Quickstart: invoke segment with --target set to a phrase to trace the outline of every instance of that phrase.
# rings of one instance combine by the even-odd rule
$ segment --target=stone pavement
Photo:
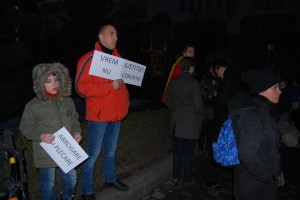
[[[182,183],[175,183],[170,179],[172,172],[172,154],[166,157],[128,178],[123,180],[126,183],[130,186],[129,190],[125,192],[118,191],[112,188],[106,189],[96,194],[96,199],[107,200],[233,200],[232,193],[232,184],[214,189],[208,188],[206,182],[217,180],[216,166],[211,160],[203,159],[199,156],[195,161],[193,170],[194,178],[194,183],[190,185],[186,185]],[[283,147],[281,150],[283,163],[282,164],[283,172],[285,175],[286,181],[286,185],[278,190],[279,200],[300,200],[300,148],[287,148]]]
[[[197,159],[194,166],[193,171],[194,177],[195,179],[193,184],[187,185],[181,182],[179,183],[174,183],[171,178],[166,181],[152,191],[147,195],[142,198],[142,200],[155,200],[159,199],[168,200],[209,200],[211,199],[226,200],[232,199],[232,188],[229,184],[229,186],[215,189],[211,189],[206,186],[206,182],[214,180],[213,179],[214,168],[210,162],[206,162],[202,160]]]
[[[176,184],[170,179],[169,179],[154,189],[148,194],[143,197],[142,200],[232,200],[232,185],[228,185],[227,187],[222,187],[215,189],[208,188],[206,185],[206,181],[211,181],[215,171],[214,165],[210,162],[204,161],[200,159],[196,159],[193,171],[195,179],[195,183],[187,186],[181,183]],[[285,174],[286,178],[286,186],[279,189],[278,195],[280,200],[300,200],[300,149],[290,148],[284,148],[282,157],[284,157],[283,170]]]

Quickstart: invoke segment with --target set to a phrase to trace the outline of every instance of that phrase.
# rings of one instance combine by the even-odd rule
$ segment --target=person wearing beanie
[[[279,141],[279,131],[274,111],[279,101],[281,93],[280,85],[282,81],[281,77],[272,71],[261,69],[241,73],[241,79],[245,82],[249,89],[249,95],[240,94],[229,100],[227,104],[229,111],[229,115],[233,120],[233,126],[238,148],[240,164],[234,167],[234,196],[236,200],[273,200],[277,199],[277,189],[281,172],[279,151],[278,147]]]
[[[260,70],[255,70],[242,73],[242,80],[247,84],[249,88],[249,92],[253,94],[258,94],[266,90],[272,86],[278,83],[282,84],[281,83],[283,82],[280,76],[274,72],[270,70],[266,69],[262,69]]]
[[[32,75],[33,81],[33,89],[36,95],[36,97],[31,100],[26,104],[19,127],[22,134],[28,139],[32,141],[34,160],[34,167],[38,168],[40,172],[40,199],[45,200],[55,200],[57,199],[54,188],[55,186],[55,172],[58,166],[42,147],[39,143],[44,142],[50,144],[54,141],[55,137],[52,135],[64,126],[73,136],[78,143],[82,140],[81,131],[78,112],[77,114],[74,103],[71,97],[71,79],[68,71],[66,67],[60,63],[46,63],[37,65],[33,69]],[[75,193],[75,189],[77,181],[77,177],[75,169],[72,170],[66,174],[59,168],[59,171],[63,180],[62,188],[60,195],[62,200],[69,200],[73,199]]]
[[[193,58],[189,57],[184,57],[181,63],[181,71],[180,75],[171,81],[167,91],[166,104],[172,115],[172,136],[174,136],[173,165],[173,179],[174,183],[179,183],[183,180],[185,184],[189,185],[193,183],[192,170],[192,166],[194,159],[194,151],[197,139],[199,139],[202,123],[204,116],[204,108],[201,95],[199,82],[192,76],[195,69],[195,63]],[[183,176],[181,173],[183,168]]]

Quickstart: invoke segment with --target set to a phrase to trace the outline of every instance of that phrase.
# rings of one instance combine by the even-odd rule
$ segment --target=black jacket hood
[[[229,116],[233,118],[239,115],[244,111],[246,111],[252,109],[259,109],[259,106],[253,100],[252,96],[242,93],[240,93],[235,96],[229,99],[227,103],[227,105],[229,112]]]

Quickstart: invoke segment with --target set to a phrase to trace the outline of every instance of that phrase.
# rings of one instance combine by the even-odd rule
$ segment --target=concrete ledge
[[[126,179],[122,180],[130,187],[128,191],[119,191],[115,189],[111,188],[105,189],[101,192],[96,194],[96,199],[99,200],[138,200],[149,193],[156,187],[158,186],[166,180],[171,177],[172,173],[172,168],[173,164],[172,159],[172,154],[157,161],[151,165],[144,169],[131,176]]]

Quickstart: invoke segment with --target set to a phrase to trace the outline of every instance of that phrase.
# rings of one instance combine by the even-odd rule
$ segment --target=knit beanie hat
[[[278,83],[282,83],[282,80],[279,75],[274,72],[270,70],[264,69],[259,69],[261,70],[256,70],[244,72],[241,73],[241,78],[249,87],[250,93],[255,94],[257,94],[264,91],[268,89],[274,85]]]

